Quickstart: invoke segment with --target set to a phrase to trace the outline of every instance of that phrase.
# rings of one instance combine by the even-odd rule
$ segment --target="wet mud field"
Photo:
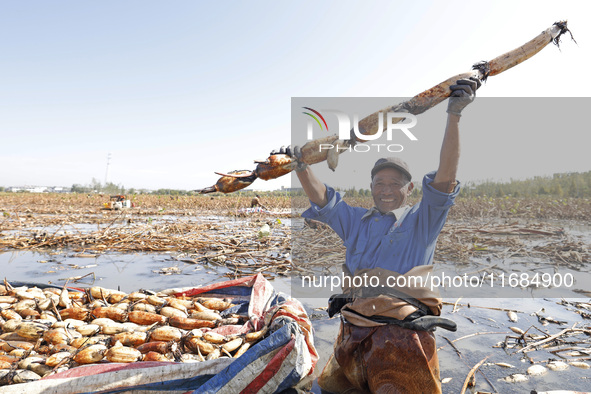
[[[270,214],[240,215],[234,206],[208,210],[187,206],[181,211],[160,208],[105,211],[98,209],[46,210],[23,204],[17,206],[4,202],[0,209],[4,213],[0,226],[0,274],[6,280],[83,287],[96,285],[128,292],[141,289],[155,290],[175,287],[200,286],[261,272],[269,279],[276,290],[296,296],[306,307],[314,327],[315,341],[320,357],[315,374],[319,374],[330,355],[339,324],[339,316],[331,319],[327,316],[325,292],[320,290],[302,295],[292,286],[298,275],[337,275],[344,260],[344,250],[333,232],[321,226],[310,228],[278,203]],[[591,386],[591,272],[590,260],[591,226],[581,218],[489,217],[472,217],[460,215],[450,218],[440,237],[435,272],[454,277],[481,278],[476,287],[442,289],[443,315],[458,323],[458,332],[436,331],[443,392],[460,393],[467,380],[472,381],[466,392],[520,392],[560,390],[588,391]],[[312,391],[321,392],[315,383]]]

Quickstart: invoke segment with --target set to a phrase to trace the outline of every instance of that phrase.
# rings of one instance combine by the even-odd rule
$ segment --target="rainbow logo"
[[[308,112],[303,112],[303,114],[305,114],[309,116],[315,120],[318,124],[320,127],[322,131],[323,129],[323,128],[322,124],[319,119],[315,116],[316,115],[320,118],[324,124],[325,128],[326,126],[326,131],[328,131],[328,128],[327,123],[322,115],[317,111],[311,108],[307,107],[303,107],[303,108],[312,112],[315,114],[315,115]]]

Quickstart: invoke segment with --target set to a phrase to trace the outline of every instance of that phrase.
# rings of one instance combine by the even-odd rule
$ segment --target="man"
[[[452,92],[448,105],[448,117],[437,171],[424,175],[422,201],[411,208],[406,204],[414,186],[408,165],[398,158],[384,158],[377,161],[371,172],[371,190],[375,207],[369,210],[348,206],[334,189],[323,184],[305,163],[298,162],[297,175],[311,203],[311,207],[301,216],[326,223],[341,237],[347,249],[344,270],[347,275],[369,275],[379,279],[380,286],[373,289],[343,286],[344,295],[329,299],[329,311],[331,315],[340,311],[343,318],[333,354],[317,382],[323,390],[330,392],[440,393],[439,367],[433,331],[435,326],[456,330],[452,321],[436,317],[441,313],[441,299],[425,286],[402,286],[394,289],[386,278],[427,277],[431,272],[436,240],[445,222],[448,211],[459,192],[459,185],[456,180],[460,151],[459,122],[462,110],[473,100],[480,80],[458,80],[451,88]]]
[[[259,207],[266,210],[266,208],[261,204],[260,197],[257,193],[253,199],[252,197],[251,204],[251,208]]]

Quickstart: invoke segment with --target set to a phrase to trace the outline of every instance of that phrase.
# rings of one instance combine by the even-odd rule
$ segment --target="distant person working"
[[[262,198],[257,194],[256,194],[254,198],[251,201],[251,208],[259,207],[265,210],[267,210],[267,208],[263,205],[262,204],[260,199]]]

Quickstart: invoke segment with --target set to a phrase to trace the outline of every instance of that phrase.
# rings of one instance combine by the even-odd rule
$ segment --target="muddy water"
[[[558,298],[535,298],[526,290],[517,298],[463,298],[458,302],[472,307],[462,306],[453,314],[451,305],[444,305],[443,315],[456,321],[459,330],[454,333],[439,329],[436,331],[442,378],[452,378],[442,386],[445,393],[455,393],[459,392],[470,369],[483,358],[489,357],[476,376],[476,385],[471,391],[496,392],[502,393],[559,390],[571,390],[588,391],[591,386],[591,371],[572,367],[562,372],[547,371],[543,376],[530,376],[528,381],[521,383],[508,383],[499,379],[515,373],[525,374],[532,361],[544,365],[547,359],[560,359],[556,355],[541,350],[528,353],[531,361],[515,350],[492,347],[505,340],[507,336],[517,336],[508,327],[517,327],[535,332],[539,329],[552,335],[576,323],[580,326],[589,326],[589,321],[562,305],[557,304]],[[118,289],[128,292],[142,288],[155,290],[174,287],[201,286],[228,279],[228,272],[223,267],[191,264],[181,261],[184,255],[177,253],[147,254],[104,254],[91,258],[81,258],[67,251],[42,253],[13,251],[0,254],[0,276],[9,280],[48,283],[63,285],[70,277],[70,284],[84,287],[94,285]],[[326,306],[326,297],[309,293],[309,297],[299,297],[311,316],[315,332],[315,340],[320,356],[316,374],[320,372],[332,350],[332,345],[337,333],[339,322],[338,318],[329,319],[326,313],[321,308]],[[290,294],[291,279],[284,277],[277,277],[271,280],[276,290]],[[510,322],[504,312],[479,307],[508,308],[518,310],[518,322]],[[567,323],[542,326],[534,312]],[[582,225],[572,229],[579,235],[590,238],[591,230],[587,225]],[[477,334],[454,343],[457,351],[445,339],[452,341],[470,334]],[[515,367],[506,368],[489,363],[508,363]],[[586,261],[582,266],[584,273],[590,270]],[[82,281],[74,283],[72,277],[83,277]],[[458,298],[445,298],[453,304]],[[312,391],[320,392],[319,387],[315,384]],[[582,297],[574,293],[568,293],[571,297]]]
[[[218,267],[207,267],[184,263],[178,260],[183,255],[175,254],[147,254],[143,253],[123,254],[103,254],[96,257],[77,257],[74,253],[62,252],[58,254],[14,251],[0,254],[1,277],[11,280],[53,284],[62,286],[69,280],[69,285],[83,287],[95,285],[129,292],[140,289],[160,289],[184,286],[200,286],[224,280],[222,276],[225,272],[217,272]],[[75,279],[84,276],[80,281]]]

